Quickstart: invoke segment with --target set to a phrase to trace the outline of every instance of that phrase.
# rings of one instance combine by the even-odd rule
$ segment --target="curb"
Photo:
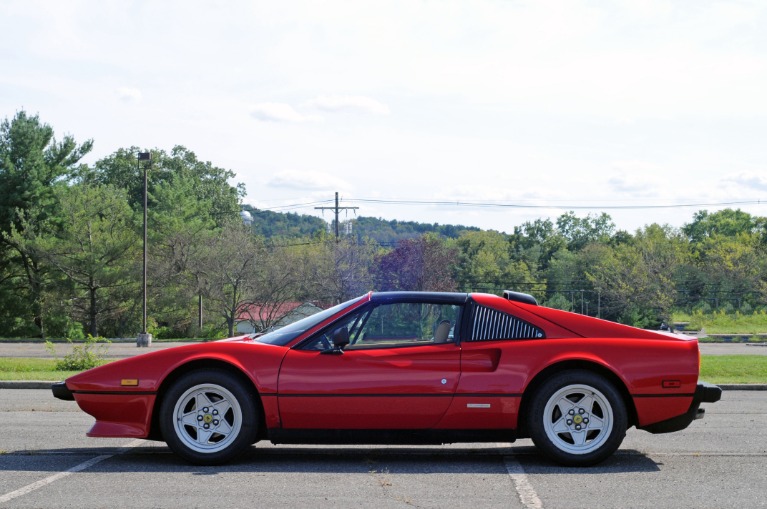
[[[767,390],[767,384],[720,384],[719,387],[723,390],[731,390],[754,391],[763,391]]]
[[[52,384],[57,383],[54,381],[0,381],[0,389],[41,389],[50,390]],[[718,386],[723,390],[728,391],[767,391],[767,384],[719,384]]]
[[[46,389],[50,390],[52,384],[57,382],[49,381],[0,381],[0,389]]]

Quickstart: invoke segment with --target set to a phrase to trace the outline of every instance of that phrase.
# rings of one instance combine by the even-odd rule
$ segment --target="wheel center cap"
[[[208,414],[205,414],[203,418],[203,422],[207,424],[210,424],[213,420],[213,419],[212,415]]]
[[[576,424],[581,424],[583,421],[583,417],[580,415],[576,415],[575,417],[574,415],[573,422]]]

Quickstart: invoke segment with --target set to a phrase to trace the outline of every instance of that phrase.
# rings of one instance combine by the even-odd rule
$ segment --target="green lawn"
[[[702,356],[700,379],[716,384],[729,383],[767,384],[767,356],[749,355],[730,355],[726,356]],[[40,380],[55,381],[62,380],[77,373],[76,371],[55,371],[55,360],[51,359],[23,358],[0,358],[0,380]]]
[[[78,373],[78,371],[56,371],[55,366],[56,360],[52,359],[26,358],[0,358],[0,380],[5,381],[32,380],[55,381],[59,381]]]
[[[700,378],[708,382],[721,384],[728,383],[756,383],[763,384],[767,383],[767,356],[751,355],[726,355],[724,356],[702,356]]]
[[[699,330],[703,328],[707,334],[729,334],[750,335],[767,333],[767,313],[761,311],[750,314],[745,314],[735,313],[729,314],[721,312],[715,312],[707,314],[695,313],[691,314],[677,313],[673,313],[673,322],[690,322],[686,330]]]

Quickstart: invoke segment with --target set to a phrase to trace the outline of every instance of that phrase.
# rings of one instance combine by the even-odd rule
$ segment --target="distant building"
[[[251,334],[257,332],[263,332],[261,328],[263,324],[270,324],[269,330],[277,329],[316,313],[324,309],[312,303],[287,302],[274,306],[267,306],[247,305],[242,307],[235,321],[236,328],[236,332],[240,334]]]

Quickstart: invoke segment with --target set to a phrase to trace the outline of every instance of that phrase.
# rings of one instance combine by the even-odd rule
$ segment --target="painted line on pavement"
[[[65,471],[50,476],[44,479],[35,482],[16,490],[0,496],[0,504],[28,494],[73,474],[90,468],[99,463],[118,455],[128,452],[130,449],[142,444],[144,439],[137,439],[120,448],[118,451],[112,454],[98,456],[77,465]]]
[[[508,474],[511,479],[517,494],[522,504],[525,509],[543,509],[543,505],[522,466],[513,456],[503,456],[503,462]],[[511,447],[511,443],[499,443],[498,445],[502,447]]]

